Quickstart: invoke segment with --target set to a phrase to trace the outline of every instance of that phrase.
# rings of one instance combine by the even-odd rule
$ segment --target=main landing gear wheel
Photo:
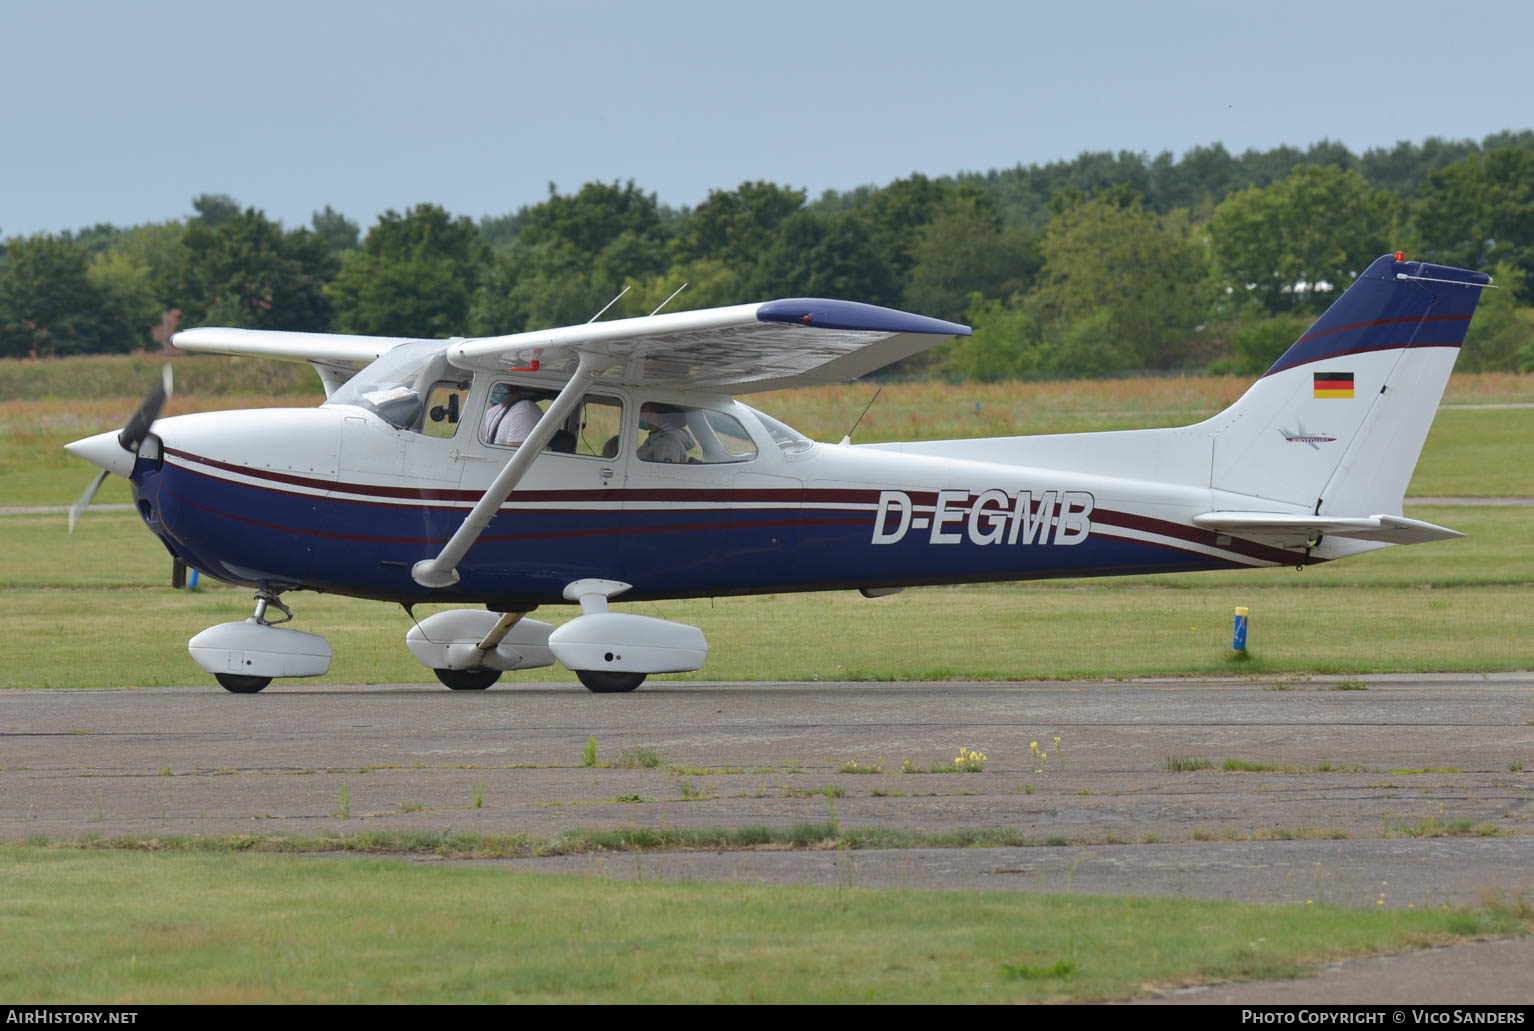
[[[631,692],[641,685],[646,678],[646,674],[589,670],[575,670],[577,676],[586,688],[595,693],[620,693]]]
[[[492,669],[460,670],[441,668],[435,668],[434,672],[438,679],[447,687],[456,691],[485,690],[497,682],[501,675],[501,671]]]
[[[260,692],[271,683],[273,678],[269,677],[224,673],[214,673],[215,678],[220,685],[229,692],[239,694],[251,694]]]

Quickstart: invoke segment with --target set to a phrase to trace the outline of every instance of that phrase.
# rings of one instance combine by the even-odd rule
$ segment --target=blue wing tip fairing
[[[764,302],[757,310],[758,321],[798,324],[824,329],[897,333],[917,333],[950,336],[967,336],[972,334],[970,327],[948,321],[868,304],[841,300],[812,298],[790,298]]]

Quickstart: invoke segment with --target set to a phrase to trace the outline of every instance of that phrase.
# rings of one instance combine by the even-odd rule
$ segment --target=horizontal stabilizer
[[[1203,529],[1285,547],[1301,547],[1323,536],[1330,536],[1394,544],[1409,544],[1463,537],[1463,533],[1434,524],[1401,516],[1382,514],[1352,517],[1323,516],[1300,514],[1218,511],[1193,516],[1193,523]]]

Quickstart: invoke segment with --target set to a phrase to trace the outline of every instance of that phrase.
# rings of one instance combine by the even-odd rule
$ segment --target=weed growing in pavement
[[[961,746],[959,754],[953,761],[953,766],[961,772],[974,773],[983,772],[987,761],[986,755],[978,751]]]
[[[1212,769],[1216,766],[1211,760],[1205,758],[1185,755],[1172,755],[1167,758],[1164,764],[1164,769],[1168,772],[1191,772]]]
[[[634,746],[620,751],[613,761],[609,764],[611,767],[632,769],[636,768],[651,769],[661,766],[664,760],[657,750],[648,746]]]

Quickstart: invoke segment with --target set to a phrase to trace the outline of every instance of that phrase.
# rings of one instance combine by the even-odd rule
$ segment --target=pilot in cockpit
[[[498,383],[493,386],[482,429],[482,437],[486,443],[504,445],[520,445],[532,431],[543,414],[533,400],[534,394],[514,384]]]
[[[640,410],[640,429],[649,429],[649,435],[637,450],[637,457],[642,461],[681,464],[688,462],[688,453],[695,443],[685,423],[687,418],[684,413],[653,403],[645,403]]]

